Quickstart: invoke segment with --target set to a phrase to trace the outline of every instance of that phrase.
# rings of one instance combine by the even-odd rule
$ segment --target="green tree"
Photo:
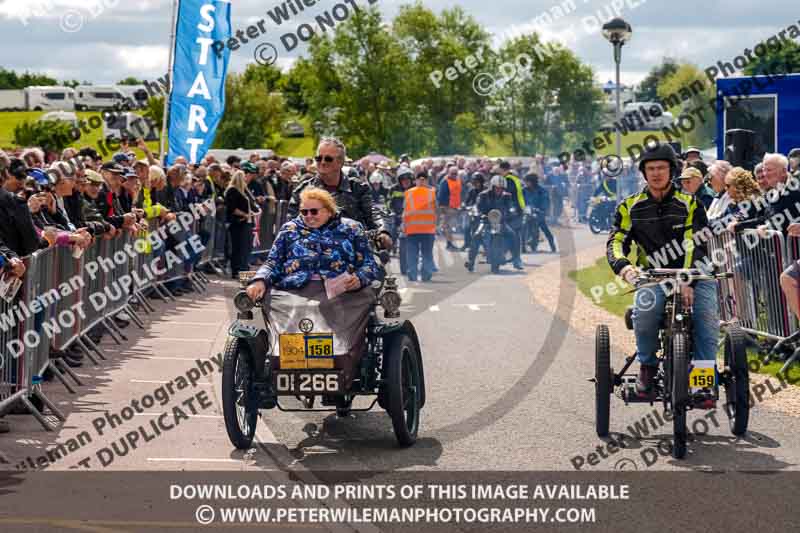
[[[33,146],[38,146],[47,151],[54,151],[59,152],[71,144],[73,141],[70,135],[72,127],[68,122],[62,121],[30,121],[26,120],[14,126],[13,135],[13,141],[16,145],[28,147]]]
[[[144,82],[134,77],[127,77],[117,83],[117,85],[142,85],[145,83]]]
[[[261,80],[251,78],[247,80],[244,75],[230,74],[226,81],[226,102],[224,116],[218,128],[214,144],[214,148],[259,148],[277,145],[280,138],[280,126],[284,116],[284,106],[282,98],[269,92]]]
[[[143,113],[143,116],[156,125],[159,132],[163,131],[164,117],[164,108],[165,96],[152,96],[147,99]]]
[[[281,70],[274,66],[270,65],[263,65],[256,63],[251,63],[246,68],[243,74],[243,79],[245,83],[249,83],[254,82],[262,84],[267,92],[274,92],[278,91],[283,77]]]
[[[767,53],[753,62],[747,65],[743,71],[745,75],[751,76],[777,72],[784,73],[796,73],[800,72],[800,45],[795,41],[790,40],[781,42],[782,46],[776,51],[767,45]]]
[[[23,89],[30,86],[39,86],[56,85],[57,83],[55,79],[45,75],[39,74],[32,74],[28,72],[19,75],[14,71],[5,69],[0,66],[0,90],[6,90]]]
[[[591,68],[581,63],[573,53],[560,45],[542,43],[536,33],[516,37],[505,43],[498,53],[494,68],[498,75],[496,89],[489,98],[492,112],[489,118],[495,132],[510,136],[513,152],[519,154],[561,149],[565,143],[571,144],[591,138],[600,122],[601,108],[599,91],[594,87],[594,77]],[[567,139],[567,132],[571,132],[571,138]]]
[[[658,87],[658,96],[664,107],[674,115],[677,121],[684,113],[690,115],[695,127],[689,131],[684,131],[681,137],[686,144],[703,147],[711,145],[714,136],[716,132],[716,113],[707,105],[715,96],[715,86],[709,82],[704,73],[696,66],[690,63],[680,64],[674,73],[661,80]],[[695,113],[688,113],[699,110]]]
[[[656,100],[658,87],[662,80],[673,74],[678,70],[679,66],[675,59],[664,57],[660,65],[653,67],[648,75],[640,84],[639,89],[636,93],[636,99],[639,101],[651,102]]]
[[[490,61],[490,36],[475,19],[468,15],[460,8],[445,10],[438,16],[418,1],[416,4],[401,7],[392,27],[412,64],[410,69],[404,72],[403,87],[411,102],[422,107],[427,116],[425,121],[415,125],[427,127],[432,134],[426,151],[438,153],[457,153],[457,144],[456,117],[467,112],[481,119],[484,115],[485,99],[473,89],[473,77],[481,70],[485,70]],[[457,62],[463,64],[469,55],[481,60],[476,71],[458,76],[455,80],[446,79],[443,74]]]

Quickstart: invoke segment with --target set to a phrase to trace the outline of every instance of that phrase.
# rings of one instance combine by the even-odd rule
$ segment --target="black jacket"
[[[504,192],[500,195],[496,195],[491,188],[481,192],[477,198],[477,204],[480,214],[487,215],[491,209],[499,209],[503,215],[502,223],[506,224],[510,223],[519,213],[512,213],[512,208],[517,212],[516,203],[510,192]]]
[[[707,240],[713,235],[709,227],[704,207],[694,196],[677,190],[673,186],[660,203],[653,198],[647,187],[639,193],[627,197],[617,208],[614,221],[614,226],[607,242],[607,260],[615,274],[619,274],[623,268],[631,263],[627,257],[631,250],[632,241],[637,243],[639,252],[636,262],[638,266],[650,268],[696,268],[698,260],[702,262],[707,258]],[[684,242],[693,244],[684,248]]]
[[[104,184],[101,188],[98,197],[95,201],[95,205],[100,213],[104,220],[112,225],[116,228],[120,228],[124,225],[124,220],[123,216],[125,213],[116,194],[112,191]]]
[[[373,208],[372,190],[370,186],[357,179],[342,175],[337,190],[332,193],[342,216],[361,222],[367,230],[376,230],[385,231],[383,219],[379,211]],[[296,217],[299,213],[300,199],[300,194],[306,187],[317,187],[326,189],[318,175],[307,179],[298,184],[294,190],[288,208],[288,215],[289,219]]]
[[[0,187],[0,241],[14,254],[18,257],[23,257],[28,255],[40,248],[40,240],[37,236],[26,201]]]

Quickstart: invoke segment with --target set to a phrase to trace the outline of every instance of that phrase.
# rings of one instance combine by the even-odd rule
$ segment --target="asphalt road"
[[[158,303],[159,315],[151,317],[145,332],[127,328],[130,339],[118,347],[106,340],[103,345],[109,359],[98,368],[85,367],[78,372],[85,384],[76,395],[67,394],[58,384],[47,384],[45,391],[69,417],[55,433],[44,433],[31,417],[9,415],[14,431],[0,437],[5,470],[23,469],[55,447],[87,433],[91,440],[45,466],[56,471],[87,466],[93,470],[218,470],[295,471],[502,470],[629,470],[795,470],[800,456],[795,419],[756,406],[751,415],[750,433],[743,439],[732,438],[723,410],[690,415],[690,425],[702,433],[691,444],[688,459],[677,462],[667,455],[672,426],[658,422],[659,406],[624,406],[620,400],[612,399],[611,430],[631,435],[637,421],[650,427],[646,436],[621,440],[628,447],[618,450],[596,436],[594,428],[594,387],[586,380],[593,375],[595,340],[570,329],[535,302],[525,279],[547,261],[560,261],[562,276],[559,306],[573,306],[574,286],[564,279],[574,265],[574,250],[598,244],[605,238],[582,229],[558,231],[562,254],[525,255],[526,271],[518,274],[509,268],[497,276],[488,274],[488,265],[479,265],[475,275],[463,269],[464,254],[437,250],[438,273],[432,283],[402,283],[403,317],[413,321],[421,340],[428,390],[418,443],[409,449],[397,448],[388,416],[379,409],[338,420],[334,414],[261,411],[256,446],[247,452],[234,451],[225,433],[220,400],[220,375],[214,363],[206,362],[213,370],[200,377],[196,385],[173,391],[164,405],[157,404],[114,426],[105,413],[114,414],[197,366],[196,359],[209,360],[221,351],[232,313],[229,299],[234,283],[216,278],[205,295],[168,304]],[[175,428],[127,450],[120,438],[179,406],[189,416],[175,421]],[[614,367],[619,366],[624,354],[614,354]]]

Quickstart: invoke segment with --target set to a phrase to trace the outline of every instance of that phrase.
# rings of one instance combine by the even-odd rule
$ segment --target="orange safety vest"
[[[436,234],[435,192],[433,189],[425,187],[413,187],[405,192],[403,220],[406,235],[423,234]]]
[[[452,179],[447,178],[447,182],[449,191],[449,207],[456,209],[461,206],[461,190],[462,186],[460,178]]]

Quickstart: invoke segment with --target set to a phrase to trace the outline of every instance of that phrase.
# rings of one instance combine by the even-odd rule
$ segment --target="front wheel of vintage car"
[[[385,358],[386,402],[386,410],[391,418],[396,438],[401,446],[410,446],[414,444],[417,438],[420,415],[421,385],[419,357],[412,339],[408,334],[401,334],[393,339]]]
[[[258,414],[258,408],[253,396],[255,392],[253,388],[253,369],[250,363],[249,356],[238,338],[232,338],[227,340],[224,356],[222,375],[222,394],[223,412],[226,429],[231,443],[238,449],[248,449],[252,443],[255,432]]]

